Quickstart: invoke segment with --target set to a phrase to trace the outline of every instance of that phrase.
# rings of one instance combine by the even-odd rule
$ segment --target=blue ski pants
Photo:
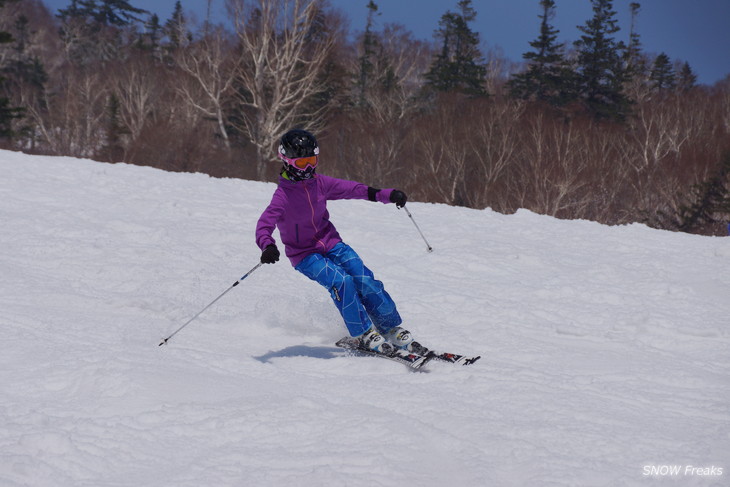
[[[348,245],[341,242],[326,254],[311,254],[305,258],[296,266],[296,270],[327,288],[348,329],[351,336],[360,336],[374,324],[380,332],[385,332],[401,324],[402,320],[391,297],[385,290],[382,282],[374,278],[372,271],[366,267],[356,252]]]

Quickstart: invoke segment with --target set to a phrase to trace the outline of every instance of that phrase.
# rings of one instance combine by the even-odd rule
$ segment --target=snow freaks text
[[[662,477],[669,476],[698,476],[719,477],[723,475],[723,467],[709,466],[704,466],[702,467],[690,465],[645,465],[643,468],[643,476],[658,476]]]

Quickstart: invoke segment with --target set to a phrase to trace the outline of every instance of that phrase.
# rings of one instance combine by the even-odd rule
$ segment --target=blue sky
[[[645,51],[655,54],[665,52],[671,59],[689,62],[700,83],[712,84],[730,75],[730,0],[614,0],[614,5],[621,30],[616,37],[627,41],[630,24],[630,2],[637,1],[641,4],[637,28]],[[521,62],[523,52],[530,50],[529,42],[537,37],[539,29],[540,0],[472,0],[478,16],[471,28],[479,32],[484,45],[489,48],[499,48],[508,59]],[[416,38],[430,40],[441,16],[448,10],[456,10],[457,0],[376,0],[381,14],[376,20],[381,26],[385,23],[399,23],[411,30]],[[557,14],[551,23],[560,30],[561,42],[572,42],[579,37],[578,25],[583,25],[592,15],[590,0],[556,0]],[[350,22],[350,33],[364,30],[367,0],[330,0],[331,5],[343,11]],[[163,21],[170,17],[176,0],[131,0],[131,4],[157,13]],[[184,9],[201,20],[205,18],[207,0],[181,0]],[[213,16],[219,21],[225,21],[224,0],[212,0]],[[43,0],[52,11],[67,6],[71,0]]]

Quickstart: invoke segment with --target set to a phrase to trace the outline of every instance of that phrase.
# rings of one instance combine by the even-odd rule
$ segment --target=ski
[[[335,343],[336,346],[343,348],[359,355],[378,357],[394,361],[405,365],[412,369],[417,370],[421,368],[433,358],[435,358],[434,354],[429,353],[422,355],[402,349],[394,349],[392,353],[388,354],[362,348],[359,339],[352,337],[344,337]]]
[[[439,353],[437,352],[432,352],[434,353],[433,357],[434,359],[447,362],[466,366],[474,363],[479,360],[481,356],[470,357],[462,355],[444,352]]]
[[[463,355],[445,352],[440,352],[428,349],[417,342],[413,342],[410,347],[414,353],[421,355],[426,355],[430,354],[433,359],[450,363],[467,366],[474,363],[482,357],[478,356],[471,357]]]

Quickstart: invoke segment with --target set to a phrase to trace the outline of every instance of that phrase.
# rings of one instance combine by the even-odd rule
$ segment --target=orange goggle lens
[[[318,160],[318,156],[313,156],[298,158],[291,159],[284,156],[280,154],[280,158],[290,165],[301,170],[303,170],[309,167],[314,168],[317,166]]]

